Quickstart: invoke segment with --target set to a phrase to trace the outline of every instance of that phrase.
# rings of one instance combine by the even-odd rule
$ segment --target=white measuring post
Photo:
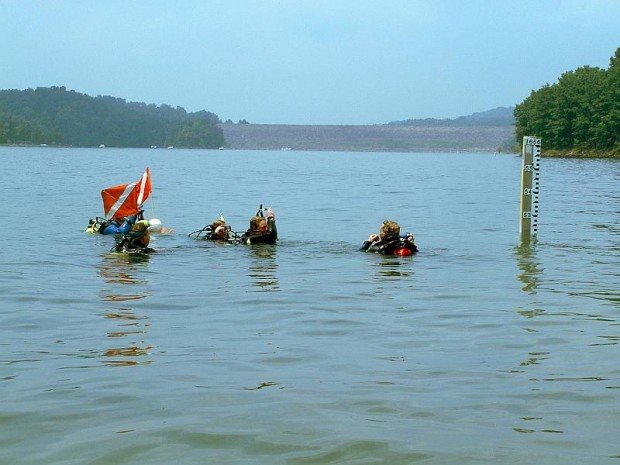
[[[540,176],[541,139],[529,136],[523,137],[522,160],[522,173],[521,192],[520,215],[520,230],[521,238],[527,240],[537,235],[538,229],[539,208]]]

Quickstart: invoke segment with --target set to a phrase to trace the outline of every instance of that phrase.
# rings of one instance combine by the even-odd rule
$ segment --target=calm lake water
[[[543,159],[541,166],[541,213],[538,242],[528,246],[519,245],[518,223],[521,159],[513,155],[283,152],[21,148],[0,148],[0,399],[0,464],[414,464],[620,464],[620,162],[607,160]],[[175,230],[173,236],[155,236],[151,243],[158,252],[139,259],[108,253],[114,238],[84,234],[87,219],[102,214],[100,189],[138,179],[147,165],[153,173],[153,193],[147,213]],[[221,211],[236,230],[244,230],[260,203],[274,206],[280,237],[278,246],[225,246],[191,240],[186,234],[211,222]],[[359,244],[386,219],[394,219],[415,235],[421,253],[411,258],[391,258],[358,252]]]

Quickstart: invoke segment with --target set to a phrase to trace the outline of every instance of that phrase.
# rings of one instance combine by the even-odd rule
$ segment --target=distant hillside
[[[400,121],[394,121],[387,124],[392,125],[421,126],[477,126],[481,125],[490,126],[514,126],[515,121],[513,113],[515,107],[497,107],[497,108],[481,112],[474,113],[467,116],[462,116],[452,119],[436,119],[432,118],[420,119],[411,119]]]
[[[225,144],[218,116],[206,111],[187,113],[184,108],[124,101],[124,99],[107,96],[93,97],[60,87],[40,88],[34,90],[0,90],[0,144],[40,144],[88,147],[102,144],[113,147],[137,147],[164,146],[207,148],[216,148]]]

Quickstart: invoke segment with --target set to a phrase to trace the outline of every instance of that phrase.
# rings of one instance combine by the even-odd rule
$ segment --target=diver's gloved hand
[[[379,235],[375,234],[370,234],[368,238],[368,242],[374,242],[379,240]]]
[[[273,218],[275,221],[275,214],[272,209],[273,208],[269,207],[268,208],[266,212],[266,218]]]

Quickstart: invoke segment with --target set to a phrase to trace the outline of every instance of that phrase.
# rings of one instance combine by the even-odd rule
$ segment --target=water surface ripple
[[[617,161],[542,159],[539,241],[524,246],[517,240],[521,158],[483,154],[413,154],[21,148],[1,148],[0,243],[0,464],[292,464],[514,464],[619,463],[620,399],[620,165]],[[83,234],[87,218],[101,213],[99,189],[137,178],[147,165],[153,172],[152,213],[177,233],[153,238],[155,253],[144,258],[109,254],[112,238]],[[185,234],[211,222],[222,211],[236,230],[243,230],[258,204],[274,205],[281,239],[277,246],[226,246],[190,240]],[[415,233],[421,252],[413,258],[393,258],[359,253],[360,242],[386,218],[398,219],[404,230]]]

